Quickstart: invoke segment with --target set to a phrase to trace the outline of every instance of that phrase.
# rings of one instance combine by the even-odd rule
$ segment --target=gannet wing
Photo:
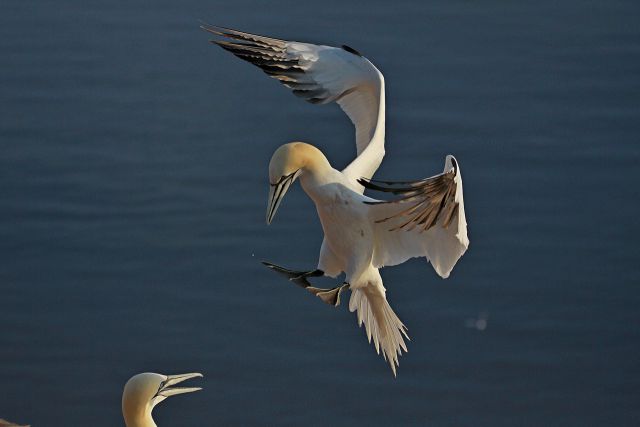
[[[370,61],[348,46],[336,47],[289,41],[247,33],[231,29],[208,25],[202,25],[203,29],[227,40],[210,40],[214,43],[238,57],[259,67],[269,76],[278,80],[296,95],[311,103],[322,104],[337,102],[355,126],[357,157],[343,172],[355,180],[360,177],[370,178],[381,163],[384,152],[385,125],[384,120],[384,77]]]
[[[413,257],[426,257],[440,276],[446,279],[457,262],[469,246],[463,196],[462,179],[459,165],[453,156],[447,156],[443,173],[426,179],[415,181],[392,182],[376,181],[362,179],[358,181],[368,189],[401,195],[398,199],[387,201],[365,201],[370,207],[370,215],[375,224],[375,241],[373,263],[376,268],[400,264]]]

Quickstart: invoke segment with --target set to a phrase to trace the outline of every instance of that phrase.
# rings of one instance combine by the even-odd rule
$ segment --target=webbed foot
[[[301,287],[306,288],[310,287],[311,283],[306,279],[309,277],[320,277],[324,276],[324,272],[318,269],[310,271],[301,271],[291,270],[262,260],[262,264],[274,271],[286,277],[291,281]]]

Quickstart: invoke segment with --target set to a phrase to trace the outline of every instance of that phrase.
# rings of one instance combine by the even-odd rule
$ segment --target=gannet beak
[[[270,188],[268,200],[268,205],[266,215],[266,220],[267,224],[270,224],[284,196],[284,195],[300,173],[300,169],[290,174],[282,176],[278,182],[274,184],[270,183]]]
[[[188,374],[174,375],[167,376],[167,379],[161,384],[156,396],[168,397],[179,394],[188,393],[197,391],[201,390],[201,387],[181,387],[171,388],[171,386],[175,385],[192,378],[199,377],[203,377],[202,373],[186,373]]]

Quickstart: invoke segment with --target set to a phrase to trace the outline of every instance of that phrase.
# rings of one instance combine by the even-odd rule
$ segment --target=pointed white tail
[[[402,350],[408,351],[402,335],[408,339],[407,329],[394,312],[388,303],[384,295],[384,290],[371,286],[353,289],[348,309],[352,312],[357,311],[358,323],[360,327],[364,323],[369,342],[373,339],[377,354],[382,349],[383,357],[388,361],[395,377],[396,375],[396,368],[399,364],[398,357],[402,354]]]

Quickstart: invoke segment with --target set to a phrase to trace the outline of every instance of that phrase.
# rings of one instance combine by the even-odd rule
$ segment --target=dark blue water
[[[152,1],[132,2],[3,0],[0,13],[0,417],[38,426],[121,426],[120,399],[123,384],[141,370],[168,373],[203,371],[202,392],[165,401],[155,412],[159,426],[257,425],[632,426],[640,424],[640,265],[638,261],[640,152],[640,7],[636,1],[498,2],[439,1],[431,2],[280,2]],[[337,106],[309,106],[249,65],[208,43],[197,19],[279,37],[355,47],[374,62],[386,75],[388,111],[387,156],[377,177],[415,179],[438,172],[447,153],[456,154],[463,171],[471,247],[447,281],[441,280],[422,259],[382,271],[390,302],[411,333],[408,355],[403,355],[397,380],[343,305],[335,311],[262,268],[261,258],[296,268],[314,268],[322,235],[312,204],[298,186],[288,194],[272,227],[264,226],[268,158],[279,144],[298,139],[320,145],[336,167],[345,166],[353,155],[353,129]],[[488,314],[484,332],[467,325],[482,313]]]

